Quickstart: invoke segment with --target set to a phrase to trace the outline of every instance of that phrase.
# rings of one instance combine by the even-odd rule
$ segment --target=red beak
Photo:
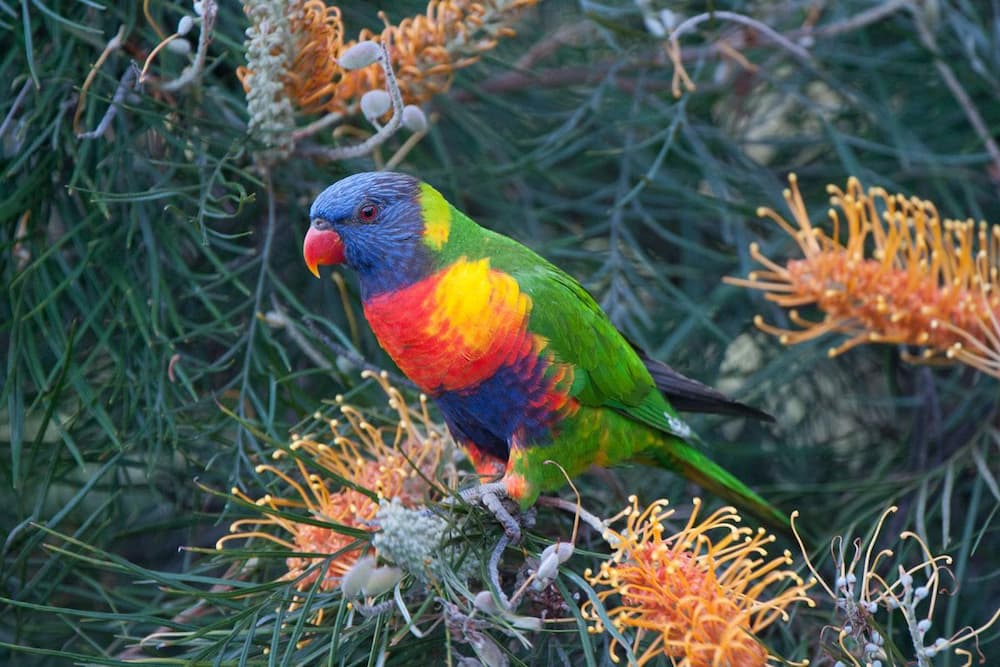
[[[305,237],[303,249],[304,260],[309,270],[318,278],[320,277],[318,266],[323,265],[339,264],[344,262],[345,258],[344,248],[342,240],[336,232],[331,230],[321,230],[311,226]]]

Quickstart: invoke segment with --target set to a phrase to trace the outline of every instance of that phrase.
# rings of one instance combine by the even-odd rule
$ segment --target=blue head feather
[[[342,238],[345,252],[345,263],[359,274],[363,301],[372,296],[404,287],[425,277],[431,262],[429,251],[423,242],[424,224],[419,198],[419,181],[409,175],[387,172],[366,172],[347,177],[326,188],[313,202],[310,215],[314,227],[333,230]],[[368,203],[376,205],[379,213],[374,221],[367,222],[360,219],[359,208]]]

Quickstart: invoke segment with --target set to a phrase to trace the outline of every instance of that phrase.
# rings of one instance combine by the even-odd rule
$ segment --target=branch
[[[332,160],[342,160],[366,155],[389,139],[401,127],[402,121],[403,103],[400,89],[391,65],[387,48],[384,42],[380,42],[378,61],[385,75],[386,89],[390,96],[392,107],[392,115],[388,122],[369,138],[359,144],[332,148],[304,149],[304,153],[320,156]]]
[[[78,133],[77,138],[84,140],[95,139],[104,135],[117,113],[121,104],[130,90],[138,90],[140,86],[140,71],[138,66],[133,60],[121,78],[111,102],[103,117],[95,129],[87,132]]]
[[[2,124],[0,124],[0,140],[4,136],[12,120],[23,101],[29,89],[32,85],[32,82],[29,77],[22,86]]]
[[[974,103],[958,79],[950,65],[942,57],[936,39],[933,33],[924,21],[924,16],[918,9],[914,8],[913,12],[919,38],[924,45],[934,56],[935,66],[945,83],[964,112],[971,126],[984,145],[993,163],[992,177],[994,181],[1000,181],[1000,149]]]
[[[95,63],[91,68],[82,86],[77,102],[77,108],[74,114],[73,121],[73,131],[79,136],[81,132],[80,129],[80,119],[83,113],[87,93],[97,73],[112,52],[122,47],[126,29],[126,25],[122,24],[115,35],[108,41],[105,47]]]
[[[211,41],[211,35],[217,18],[218,6],[214,0],[204,0],[198,45],[193,64],[184,69],[180,76],[173,80],[160,84],[160,89],[169,92],[176,91],[190,84],[200,75],[204,68],[207,56],[208,47]]]

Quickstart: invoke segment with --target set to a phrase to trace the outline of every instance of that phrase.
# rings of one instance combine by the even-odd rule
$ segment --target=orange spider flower
[[[790,320],[802,330],[786,330],[764,323],[759,315],[754,324],[788,344],[801,343],[832,331],[847,334],[849,339],[828,351],[832,357],[863,343],[876,342],[922,346],[920,355],[908,355],[908,360],[924,362],[957,360],[995,377],[1000,377],[1000,277],[1000,226],[941,218],[932,202],[890,193],[878,187],[865,191],[857,178],[849,178],[846,191],[828,185],[833,207],[829,212],[832,228],[829,233],[811,224],[793,173],[789,178],[791,188],[784,195],[798,228],[770,208],[758,209],[758,215],[770,218],[796,240],[804,256],[780,265],[764,256],[757,244],[750,245],[751,256],[766,268],[743,279],[725,278],[728,283],[765,291],[766,298],[786,308],[814,305],[826,315],[822,321],[809,321],[791,309]]]
[[[663,499],[640,511],[634,495],[625,511],[626,524],[621,533],[608,529],[604,535],[615,550],[595,574],[588,570],[585,574],[591,585],[607,587],[597,594],[615,628],[620,632],[634,631],[634,638],[630,648],[640,666],[663,654],[677,667],[762,667],[770,663],[768,652],[754,635],[780,618],[788,620],[787,607],[798,600],[812,604],[804,592],[813,582],[806,583],[792,570],[780,569],[792,562],[789,552],[768,561],[765,545],[775,540],[762,529],[754,530],[736,525],[741,519],[733,507],[723,507],[696,524],[701,503],[697,498],[687,524],[676,534],[665,536],[662,521],[673,514]],[[588,601],[582,608],[594,634],[605,631],[594,604]],[[763,600],[764,593],[784,582],[791,585]],[[612,640],[610,653],[613,662],[619,661],[617,640]],[[606,606],[607,599],[618,596],[618,606]]]
[[[230,540],[260,537],[298,553],[286,559],[287,572],[281,579],[295,580],[298,591],[308,591],[320,577],[319,589],[329,590],[337,586],[342,576],[357,560],[367,545],[357,545],[357,539],[334,528],[296,521],[288,516],[290,511],[306,511],[311,518],[353,528],[370,531],[380,504],[368,495],[350,487],[332,488],[332,482],[311,471],[300,457],[294,457],[296,474],[270,464],[258,465],[257,472],[270,472],[283,481],[291,491],[290,497],[276,497],[268,493],[255,501],[235,487],[231,492],[238,498],[281,513],[237,520],[230,525],[230,534],[217,541],[217,549]],[[431,483],[436,477],[444,447],[444,432],[429,419],[425,397],[421,397],[420,411],[411,411],[398,391],[390,385],[385,374],[378,375],[365,371],[364,376],[376,379],[389,396],[389,404],[400,416],[391,444],[386,443],[383,431],[365,420],[356,408],[344,404],[339,396],[340,412],[352,437],[340,435],[341,422],[333,418],[328,423],[333,435],[332,443],[326,444],[316,438],[292,436],[291,451],[307,453],[318,466],[375,493],[381,499],[399,498],[405,506],[419,505],[434,491]],[[290,457],[283,449],[271,455],[276,461]],[[277,527],[288,536],[268,532],[267,527]],[[322,571],[315,565],[329,559]],[[420,429],[414,421],[415,416],[421,423]]]
[[[388,47],[393,68],[405,103],[419,104],[449,89],[454,71],[476,62],[481,54],[494,48],[500,39],[515,34],[509,26],[518,9],[535,4],[539,0],[497,0],[473,2],[469,0],[429,0],[425,14],[403,19],[396,25],[391,24],[384,13],[379,14],[386,26],[379,34],[367,29],[361,31],[358,40],[346,41],[340,8],[328,6],[321,0],[298,0],[289,3],[286,11],[293,40],[290,67],[283,77],[287,96],[304,112],[347,113],[366,91],[384,88],[383,71],[377,65],[346,72],[337,63],[338,56],[359,41],[381,39]],[[247,91],[253,82],[247,77],[254,72],[244,67],[237,70],[237,74]]]

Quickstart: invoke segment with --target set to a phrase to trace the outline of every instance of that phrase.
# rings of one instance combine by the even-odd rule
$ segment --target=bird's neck
[[[386,261],[383,265],[359,272],[359,281],[362,301],[366,302],[377,296],[398,291],[406,288],[423,279],[431,269],[432,263],[426,258],[416,254],[409,256],[403,255],[390,261]]]
[[[391,249],[388,255],[384,252],[367,264],[357,266],[362,294],[362,300],[366,302],[378,296],[402,290],[451,265],[461,259],[482,257],[485,250],[482,246],[483,229],[465,215],[444,202],[445,210],[438,212],[436,224],[426,224],[419,239],[409,238],[395,244],[386,244]]]

